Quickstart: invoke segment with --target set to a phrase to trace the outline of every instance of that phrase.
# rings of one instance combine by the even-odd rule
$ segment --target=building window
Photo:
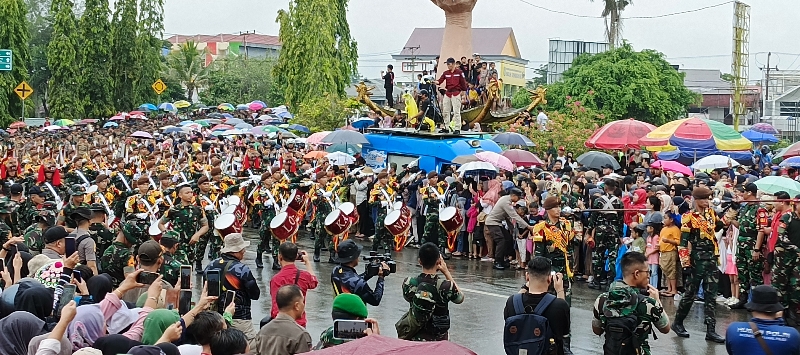
[[[413,63],[410,61],[406,62],[402,62],[401,65],[401,70],[404,72],[420,72],[420,73],[425,70],[428,70],[428,68],[430,64],[429,62],[417,61],[413,62]]]

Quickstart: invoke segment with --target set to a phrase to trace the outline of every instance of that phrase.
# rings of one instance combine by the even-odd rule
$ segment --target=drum
[[[274,236],[282,242],[289,238],[295,237],[300,227],[300,222],[299,218],[295,212],[290,210],[289,212],[285,211],[278,214],[270,221],[270,229]]]
[[[225,238],[228,234],[241,232],[241,225],[236,224],[236,217],[232,214],[222,214],[217,216],[214,222],[214,227],[219,233],[220,237]]]
[[[403,235],[410,229],[411,223],[410,214],[404,214],[402,210],[394,210],[389,212],[385,218],[384,221],[385,226],[393,236]]]
[[[227,210],[233,206],[233,213],[236,217],[237,222],[241,225],[244,225],[247,217],[247,209],[246,202],[237,195],[232,195],[227,198],[229,206],[225,208]]]
[[[453,206],[440,209],[439,214],[439,221],[442,226],[448,234],[460,231],[463,224],[464,220],[459,209]]]
[[[350,220],[352,225],[353,224],[357,224],[359,220],[359,215],[357,211],[356,207],[353,203],[349,202],[345,202],[340,205],[338,209],[342,211]]]
[[[289,208],[295,211],[305,211],[305,208],[308,202],[308,199],[306,194],[298,189],[293,189],[287,204]]]
[[[404,207],[404,205],[402,201],[395,201],[392,206],[392,210],[398,210]]]
[[[237,206],[233,205],[228,205],[222,209],[220,214],[234,214],[237,209]]]
[[[347,232],[352,224],[351,220],[342,210],[336,209],[327,215],[324,222],[326,231],[333,236],[337,236]]]

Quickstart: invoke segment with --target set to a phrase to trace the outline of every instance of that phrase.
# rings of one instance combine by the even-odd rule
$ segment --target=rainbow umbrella
[[[227,111],[234,111],[235,109],[235,108],[232,104],[228,103],[223,103],[216,107],[220,110]]]
[[[745,138],[731,127],[720,122],[698,118],[689,118],[669,122],[657,128],[639,140],[640,144],[650,151],[658,152],[679,150],[684,153],[695,152],[704,156],[714,154],[718,152],[746,151],[752,148],[752,142]]]
[[[63,127],[73,125],[76,123],[72,120],[68,119],[62,119],[54,122],[53,121],[53,125]]]

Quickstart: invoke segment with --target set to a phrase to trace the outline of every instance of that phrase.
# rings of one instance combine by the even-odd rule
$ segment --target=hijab
[[[145,319],[143,329],[142,344],[149,345],[154,345],[161,337],[166,329],[173,324],[179,321],[180,317],[176,311],[164,309],[158,309],[150,312]]]
[[[103,355],[110,355],[125,354],[132,348],[141,344],[140,342],[130,339],[125,336],[118,334],[114,334],[98,338],[94,343],[92,347],[101,351]]]
[[[177,346],[171,343],[160,343],[155,346],[159,348],[160,348],[162,352],[166,355],[181,355],[180,351]]]
[[[98,303],[104,299],[107,293],[111,292],[113,288],[111,277],[107,274],[104,273],[90,278],[86,281],[88,290],[91,297],[93,303]]]
[[[27,288],[23,289],[23,285],[21,284],[14,301],[15,309],[19,311],[24,311],[29,313],[42,320],[51,315],[53,308],[54,301],[53,290],[45,287],[40,284],[27,283]]]
[[[27,354],[28,346],[29,342],[36,336],[42,334],[45,322],[34,315],[24,311],[17,311],[4,318],[0,319],[0,349],[7,355],[23,355]]]
[[[77,307],[76,311],[76,315],[74,319],[69,325],[67,329],[68,337],[74,352],[82,348],[92,346],[97,339],[105,335],[106,329],[105,320],[102,311],[98,305],[86,305]]]
[[[126,354],[135,355],[160,355],[164,354],[161,348],[151,345],[141,345],[131,348]]]

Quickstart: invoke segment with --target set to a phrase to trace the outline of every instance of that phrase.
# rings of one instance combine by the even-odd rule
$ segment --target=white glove
[[[247,187],[250,183],[252,181],[248,180],[246,180],[240,183],[240,187]]]
[[[330,198],[332,196],[332,192],[326,191],[322,193],[323,197]]]
[[[440,201],[445,201],[446,197],[443,193],[442,195],[439,195],[438,198]]]
[[[143,220],[148,218],[149,216],[149,214],[147,213],[138,213],[134,215],[139,219],[141,219]]]
[[[214,206],[212,205],[207,205],[204,209],[207,211],[214,211]]]
[[[157,205],[163,203],[164,201],[164,200],[160,198],[156,200],[155,199],[155,204]]]
[[[269,208],[273,206],[273,202],[270,200],[264,203],[265,207]]]
[[[302,183],[302,186],[310,186],[314,183],[311,181],[306,181]]]
[[[382,207],[386,207],[388,206],[388,202],[386,201],[381,201],[381,205]]]

